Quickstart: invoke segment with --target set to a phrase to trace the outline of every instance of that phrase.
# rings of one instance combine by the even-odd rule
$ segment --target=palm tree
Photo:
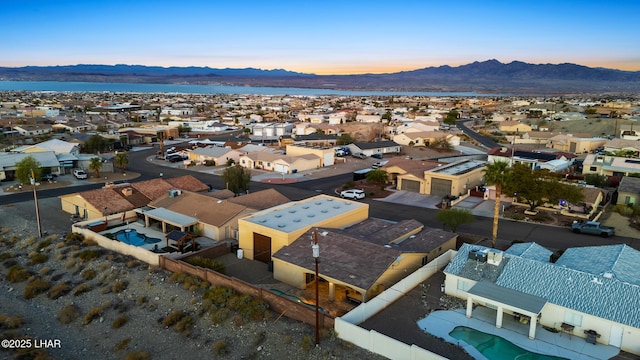
[[[496,161],[493,163],[487,165],[484,171],[484,180],[489,185],[495,185],[496,190],[493,221],[492,240],[492,248],[496,246],[498,227],[499,212],[502,192],[503,187],[509,183],[511,173],[511,169],[508,162],[502,161]]]
[[[125,171],[125,168],[128,163],[128,158],[126,153],[117,153],[115,157],[114,162],[116,166],[120,168],[122,173],[126,172]]]
[[[102,167],[102,162],[100,158],[98,157],[93,157],[92,159],[91,157],[90,163],[88,167],[90,170],[95,171],[97,179],[98,178],[100,177],[100,171]]]

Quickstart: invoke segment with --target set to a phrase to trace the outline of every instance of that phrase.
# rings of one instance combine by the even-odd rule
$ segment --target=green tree
[[[126,166],[129,162],[127,154],[123,152],[119,153],[117,153],[114,159],[114,163],[116,167],[120,168],[122,173],[126,172],[125,171]]]
[[[89,139],[88,138],[84,145],[84,152],[89,153],[96,153],[101,152],[107,147],[107,143],[105,139],[101,136],[97,134],[93,134]]]
[[[434,139],[429,145],[431,148],[447,150],[451,150],[453,147],[446,137],[442,137],[440,138]]]
[[[548,170],[544,169],[533,169],[529,166],[524,164],[515,164],[512,169],[512,177],[508,188],[515,193],[518,200],[529,205],[529,209],[533,211],[537,207],[547,203],[552,204],[557,204],[562,200],[575,204],[583,199],[583,194],[579,187],[569,184],[563,183],[552,173]]]
[[[459,225],[470,223],[474,220],[473,216],[471,212],[465,209],[450,208],[439,211],[436,216],[437,220],[443,223],[444,225],[449,227],[455,233]]]
[[[91,170],[95,172],[97,178],[101,177],[100,176],[100,171],[102,168],[102,160],[98,157],[93,157],[92,159],[91,157],[90,163],[88,167]]]
[[[443,122],[446,124],[453,125],[455,125],[457,119],[459,114],[457,110],[453,109],[451,110],[450,110],[444,118]]]
[[[187,133],[191,132],[191,128],[188,126],[180,125],[179,124],[178,129],[179,134]]]
[[[354,142],[353,139],[350,134],[344,133],[346,134],[341,134],[336,140],[336,145],[346,145],[350,144]]]
[[[388,180],[388,174],[385,170],[379,169],[375,169],[373,170],[368,172],[365,176],[367,182],[369,183],[373,183],[377,184],[383,189]]]
[[[245,192],[249,190],[251,178],[251,174],[250,170],[238,165],[228,167],[223,171],[222,178],[226,185],[228,190],[232,191],[236,195],[240,193]]]
[[[41,178],[41,164],[32,156],[28,156],[23,159],[15,164],[16,168],[15,173],[16,178],[23,184],[29,184],[32,174],[37,181]]]
[[[492,247],[495,248],[496,244],[498,229],[498,224],[501,198],[503,187],[509,184],[511,173],[511,169],[508,162],[504,161],[496,161],[493,163],[487,165],[484,171],[484,181],[489,185],[495,185],[496,191],[494,209],[492,235]]]
[[[607,178],[605,175],[593,174],[586,174],[584,178],[584,179],[587,184],[595,186],[601,188],[606,186],[607,182]],[[634,174],[629,174],[632,175]]]

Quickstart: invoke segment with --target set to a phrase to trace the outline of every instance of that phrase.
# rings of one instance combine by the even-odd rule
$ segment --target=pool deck
[[[143,248],[152,252],[155,245],[160,248],[166,247],[166,235],[161,231],[157,230],[152,227],[145,227],[143,223],[137,222],[132,222],[130,223],[119,227],[115,227],[105,231],[100,232],[100,234],[113,233],[123,230],[129,229],[136,230],[139,234],[143,234],[150,238],[157,238],[161,240],[160,242],[152,244],[145,244],[137,247]],[[195,239],[201,246],[206,247],[215,245],[217,243],[215,241],[204,237],[199,237]],[[175,243],[172,239],[169,243]]]
[[[600,344],[590,344],[583,338],[561,332],[555,333],[548,331],[537,325],[536,332],[536,337],[533,341],[528,338],[528,325],[519,323],[515,321],[508,321],[508,316],[504,319],[502,328],[495,328],[496,311],[488,308],[478,306],[473,311],[472,318],[466,318],[464,309],[434,311],[425,318],[418,321],[418,326],[424,331],[461,347],[476,359],[488,359],[472,346],[450,336],[449,333],[457,326],[466,326],[490,334],[499,336],[528,351],[578,360],[609,359],[617,355],[621,349],[612,346]]]

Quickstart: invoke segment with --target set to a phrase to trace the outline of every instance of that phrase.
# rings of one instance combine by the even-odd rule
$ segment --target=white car
[[[78,179],[87,179],[88,177],[87,173],[83,170],[81,169],[77,169],[73,171],[74,176]]]
[[[357,200],[365,198],[365,193],[363,190],[357,189],[352,189],[348,190],[345,190],[340,193],[341,198],[345,198]]]

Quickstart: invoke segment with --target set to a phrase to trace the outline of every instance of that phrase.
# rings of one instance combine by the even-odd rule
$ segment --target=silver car
[[[359,200],[365,198],[365,193],[363,190],[357,189],[348,189],[350,190],[345,190],[340,193],[341,198],[346,198],[355,200]]]

